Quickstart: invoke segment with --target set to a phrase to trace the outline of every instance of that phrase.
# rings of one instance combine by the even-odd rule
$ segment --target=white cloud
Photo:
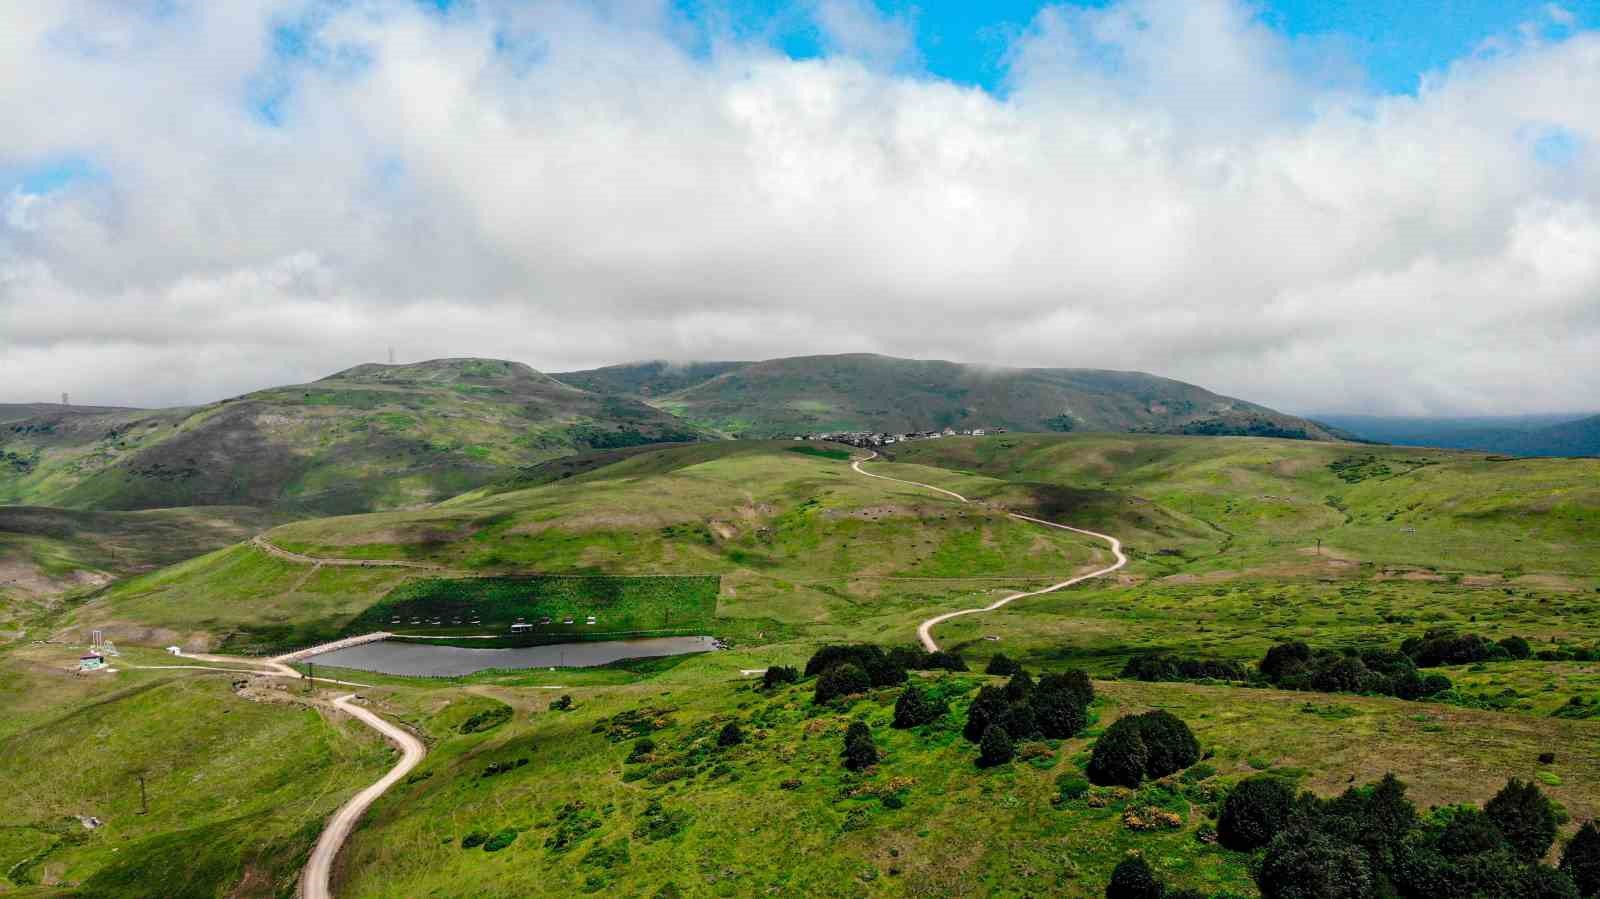
[[[192,402],[317,376],[398,347],[403,357],[498,354],[552,370],[641,358],[739,358],[863,350],[980,362],[1145,369],[1291,409],[1466,412],[1591,408],[1600,392],[1600,176],[1592,149],[1600,134],[1600,35],[1512,43],[1429,76],[1417,97],[1358,94],[1297,63],[1287,43],[1234,0],[1125,0],[1106,9],[1048,9],[1013,45],[1004,97],[895,70],[912,50],[910,26],[863,2],[816,7],[836,56],[793,62],[760,43],[720,35],[708,56],[690,53],[664,4],[481,3],[445,18],[406,0],[307,6],[307,0],[125,5],[98,0],[15,0],[0,19],[0,173],[66,153],[88,157],[98,175],[25,205],[12,192],[0,230],[0,401],[39,400],[68,389],[82,402]],[[271,29],[306,22],[311,61],[274,61]],[[266,72],[288,87],[276,128],[250,107]],[[1576,149],[1560,167],[1539,162],[1531,136],[1560,131]]]

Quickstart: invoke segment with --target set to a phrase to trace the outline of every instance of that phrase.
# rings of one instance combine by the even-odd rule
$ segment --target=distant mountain
[[[118,412],[137,411],[126,407],[87,406],[64,405],[57,403],[41,403],[7,404],[0,403],[0,423],[23,420],[44,415],[94,415]]]
[[[1600,455],[1600,415],[1575,420],[1573,415],[1453,418],[1395,418],[1335,415],[1321,418],[1363,438],[1391,444],[1477,450],[1507,455],[1552,457]]]
[[[659,390],[676,384],[658,362],[563,374],[567,382],[640,395],[640,386],[650,387],[651,403],[696,424],[735,436],[762,438],[823,431],[862,430],[898,432],[936,428],[1002,427],[1024,431],[1143,431],[1186,434],[1253,435],[1322,440],[1339,440],[1345,435],[1323,425],[1177,381],[1141,373],[1078,369],[1022,369],[903,359],[867,354],[784,358],[752,363],[709,363],[681,374],[685,384],[666,394]]]
[[[661,361],[649,361],[608,366],[591,370],[551,374],[552,377],[570,385],[599,393],[618,394],[648,398],[663,396],[698,384],[731,370],[751,364],[747,362],[705,362],[677,363]]]
[[[336,514],[429,503],[510,476],[520,468],[579,451],[699,439],[705,432],[640,402],[621,396],[605,396],[569,386],[519,363],[482,359],[445,359],[410,365],[362,365],[306,385],[270,389],[192,409],[81,414],[76,407],[57,407],[46,413],[0,425],[0,502],[110,510],[222,505],[270,507],[302,514]]]

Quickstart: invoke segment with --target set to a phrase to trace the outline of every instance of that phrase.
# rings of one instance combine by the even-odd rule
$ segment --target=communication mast
[[[69,395],[66,391],[61,394],[61,404],[64,406],[70,405],[69,400]]]
[[[388,347],[388,364],[393,365],[395,364],[395,351],[392,345]]]

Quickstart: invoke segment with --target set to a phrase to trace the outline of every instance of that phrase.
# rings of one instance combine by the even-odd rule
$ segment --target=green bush
[[[1143,738],[1149,751],[1145,773],[1147,778],[1161,778],[1197,763],[1201,755],[1199,743],[1188,726],[1180,719],[1166,711],[1158,710],[1140,715],[1140,725]]]
[[[1533,782],[1512,778],[1505,787],[1485,804],[1483,811],[1505,837],[1519,857],[1531,862],[1543,857],[1553,842],[1559,827],[1558,815],[1552,803]]]
[[[729,722],[723,727],[718,736],[717,742],[719,747],[731,747],[741,744],[744,740],[744,734],[737,722]]]
[[[1008,677],[1022,670],[1020,664],[1002,653],[998,653],[990,659],[985,669],[986,674]]]
[[[501,704],[476,713],[465,720],[458,729],[459,733],[466,734],[485,732],[501,725],[510,720],[514,713],[510,706]]]
[[[976,697],[969,706],[963,734],[968,741],[978,743],[990,725],[1001,720],[1009,705],[1004,690],[998,686],[986,685],[980,689]]]
[[[1143,739],[1137,716],[1125,716],[1112,724],[1096,741],[1086,771],[1091,782],[1104,786],[1138,787],[1144,778],[1150,752]]]
[[[856,721],[850,724],[846,731],[842,753],[843,763],[846,768],[853,771],[860,771],[877,763],[879,756],[877,748],[872,738],[870,730],[864,722]]]
[[[516,830],[507,828],[500,830],[486,840],[483,844],[484,852],[497,852],[511,845],[517,838],[518,834]]]
[[[993,767],[1010,762],[1015,757],[1015,749],[1012,741],[1005,728],[997,724],[992,724],[986,730],[980,742],[980,752],[978,763],[980,767]]]
[[[1062,774],[1057,777],[1055,782],[1058,790],[1057,804],[1084,798],[1088,793],[1091,786],[1088,780],[1080,776],[1072,774]]]
[[[819,648],[808,661],[804,673],[806,677],[823,675],[831,669],[848,664],[854,666],[866,674],[872,686],[886,686],[905,682],[905,670],[892,664],[881,648],[870,644],[855,644],[851,645],[830,645]]]
[[[571,695],[563,695],[558,698],[550,702],[549,707],[550,711],[571,711],[574,707],[574,703]]]
[[[778,686],[797,682],[800,676],[798,670],[792,667],[780,666],[771,666],[763,673],[763,688],[772,689]]]
[[[1260,775],[1243,780],[1231,790],[1224,801],[1217,824],[1219,843],[1237,851],[1252,851],[1268,844],[1287,824],[1295,798],[1294,790],[1283,780],[1269,775]]]
[[[1580,895],[1587,897],[1600,896],[1600,828],[1593,819],[1582,825],[1563,850],[1559,868],[1571,879]]]
[[[1140,855],[1130,855],[1117,864],[1113,871],[1105,891],[1106,899],[1162,899],[1165,893],[1164,885]]]
[[[483,844],[489,838],[488,834],[482,831],[472,831],[463,836],[460,843],[461,849],[467,849],[474,848]]]
[[[814,692],[814,703],[824,704],[838,697],[864,693],[871,689],[872,682],[866,672],[855,664],[846,662],[836,665],[825,670],[817,680]]]
[[[1317,831],[1286,831],[1275,837],[1268,845],[1256,871],[1257,884],[1264,899],[1363,899],[1373,895],[1374,880],[1367,855],[1359,848]]]
[[[649,737],[637,740],[633,746],[627,759],[627,763],[638,763],[649,759],[657,746]]]
[[[944,717],[948,708],[942,699],[936,701],[915,685],[906,687],[896,701],[892,726],[898,729],[905,729],[930,723]]]

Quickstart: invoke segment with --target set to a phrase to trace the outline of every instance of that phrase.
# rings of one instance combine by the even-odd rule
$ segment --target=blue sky
[[[1367,71],[1371,88],[1388,93],[1414,93],[1421,75],[1474,52],[1488,37],[1513,34],[1523,22],[1542,20],[1550,27],[1547,0],[1265,0],[1258,4],[1262,19],[1284,34],[1298,39],[1331,40]],[[873,0],[881,13],[913,21],[918,47],[928,73],[955,81],[996,89],[1003,74],[1002,58],[1008,37],[1022,30],[1047,3],[1029,0]],[[808,5],[768,0],[676,0],[677,8],[693,21],[726,12],[738,26],[757,31],[772,28],[775,42],[794,57],[811,57],[825,52],[816,28],[804,11]],[[1600,23],[1600,3],[1585,0],[1560,4],[1576,28],[1594,27]],[[1105,6],[1109,0],[1088,0],[1071,6]]]

